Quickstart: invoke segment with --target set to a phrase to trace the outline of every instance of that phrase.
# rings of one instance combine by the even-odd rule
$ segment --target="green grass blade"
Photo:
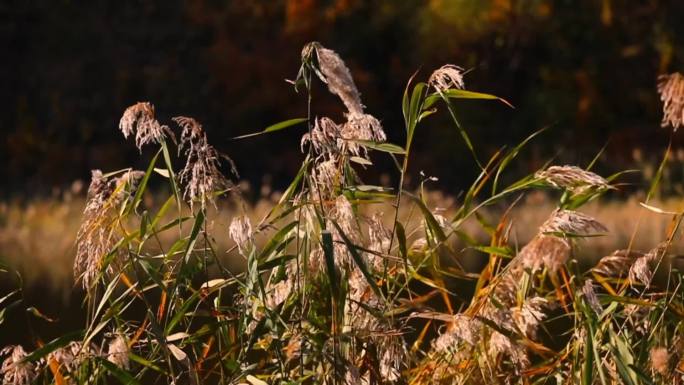
[[[232,139],[242,139],[252,137],[269,133],[282,130],[308,121],[308,118],[294,118],[277,123],[270,126],[259,132],[238,136]]]

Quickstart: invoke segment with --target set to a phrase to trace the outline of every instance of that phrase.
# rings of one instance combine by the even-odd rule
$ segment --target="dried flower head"
[[[173,134],[168,127],[159,123],[155,118],[154,106],[148,102],[140,102],[127,108],[124,113],[118,126],[126,139],[135,132],[136,140],[136,146],[141,150],[142,146],[151,143],[161,143],[168,135],[173,138]]]
[[[440,352],[452,351],[457,350],[459,344],[465,343],[470,346],[476,346],[480,340],[483,324],[478,319],[462,314],[456,314],[450,317],[453,318],[448,324],[446,331],[433,341],[432,345],[434,350]]]
[[[21,345],[17,345],[15,346],[7,346],[0,351],[0,357],[5,357],[0,370],[4,384],[11,385],[30,385],[37,375],[39,370],[38,366],[30,362],[24,361],[25,357],[28,355]]]
[[[236,243],[241,253],[245,251],[252,242],[252,227],[250,219],[246,215],[241,215],[233,218],[229,227],[229,235],[232,240]]]
[[[652,347],[650,350],[650,360],[651,368],[656,372],[663,376],[667,376],[669,372],[669,353],[665,347]]]
[[[361,101],[360,94],[355,84],[348,68],[339,55],[334,51],[326,48],[317,43],[314,45],[317,56],[318,64],[322,75],[321,80],[327,83],[330,92],[340,97],[350,114],[363,114],[363,105]]]
[[[636,259],[630,268],[628,275],[631,282],[634,283],[639,282],[647,287],[650,285],[654,273],[653,266],[655,264],[664,256],[667,245],[665,244],[661,244],[642,256]]]
[[[557,233],[578,236],[589,236],[598,233],[603,233],[608,231],[606,227],[588,215],[576,211],[557,209],[550,217],[540,228],[540,233]]]
[[[341,138],[340,128],[332,119],[325,117],[317,119],[316,120],[313,127],[310,132],[303,135],[301,141],[302,153],[304,150],[304,146],[308,143],[310,143],[316,153],[321,154],[332,153],[336,153],[340,152],[339,142]]]
[[[129,352],[130,350],[127,341],[125,337],[122,333],[117,333],[115,337],[109,343],[107,353],[107,360],[115,365],[120,368],[125,369],[129,369],[130,364],[129,361]]]
[[[368,114],[347,114],[348,121],[343,126],[341,130],[342,142],[340,148],[344,149],[346,153],[357,156],[365,156],[367,149],[363,144],[357,141],[365,141],[382,142],[386,141],[386,135],[380,122],[374,117]]]
[[[72,341],[67,345],[52,352],[48,356],[48,362],[56,362],[60,367],[60,368],[68,373],[76,371],[83,363],[85,361],[89,358],[95,357],[101,355],[97,352],[97,348],[93,345],[89,346],[84,346],[81,342]]]
[[[667,75],[661,75],[658,79],[658,84],[657,88],[660,95],[660,99],[663,103],[663,117],[661,126],[671,125],[675,131],[684,124],[684,76],[680,72]]]
[[[593,280],[587,279],[581,289],[583,295],[587,303],[596,314],[600,316],[603,311],[603,308],[600,303],[596,294],[594,287]]]
[[[319,192],[323,198],[332,196],[340,182],[342,176],[338,164],[338,159],[333,157],[332,158],[316,163],[311,172],[311,180],[313,185],[311,187],[317,195]]]
[[[441,93],[449,89],[464,89],[463,74],[463,68],[451,64],[447,64],[436,70],[432,73],[428,81],[428,84],[433,87],[436,91]]]
[[[335,205],[333,210],[330,214],[337,222],[340,226],[347,236],[349,236],[356,232],[356,219],[352,205],[350,201],[343,195],[339,195],[335,200]]]
[[[102,258],[110,252],[115,242],[115,230],[113,225],[117,217],[117,207],[124,199],[134,191],[138,182],[145,174],[140,171],[128,171],[117,178],[105,178],[100,170],[93,170],[91,182],[88,191],[87,201],[83,216],[83,220],[77,235],[76,256],[74,263],[74,274],[77,279],[81,279],[85,289],[90,290],[100,270]]]
[[[382,338],[378,346],[379,365],[380,377],[389,382],[397,382],[401,377],[401,371],[404,364],[407,351],[402,339],[395,336],[386,336],[388,337]]]
[[[173,119],[182,129],[180,149],[184,149],[187,160],[183,170],[179,173],[180,181],[185,184],[184,195],[192,207],[197,200],[201,203],[203,209],[207,201],[214,203],[214,194],[222,190],[232,188],[233,184],[220,172],[221,158],[229,162],[233,175],[238,175],[234,164],[230,158],[220,153],[212,146],[208,142],[206,134],[202,127],[196,120],[186,117],[174,117]]]
[[[293,286],[293,282],[289,279],[285,279],[273,285],[269,285],[267,289],[265,305],[270,309],[274,309],[280,304],[284,302],[289,296],[292,290]]]
[[[536,296],[525,300],[522,306],[513,308],[511,311],[513,321],[517,327],[526,337],[534,339],[536,336],[540,323],[547,317],[546,310],[550,309],[551,303],[545,298]]]
[[[382,212],[378,212],[368,219],[369,249],[378,253],[383,253],[387,251],[390,246],[392,234],[391,230],[385,227],[382,222]],[[383,269],[384,258],[375,254],[369,253],[368,256],[369,262],[369,266],[378,271]]]
[[[598,263],[592,268],[592,271],[607,277],[614,277],[618,278],[626,276],[635,260],[643,255],[643,253],[627,250],[616,250],[611,254],[600,259]]]
[[[328,118],[317,119],[311,131],[303,136],[301,142],[302,147],[307,143],[311,143],[315,151],[321,154],[339,154],[366,157],[368,148],[359,142],[367,141],[382,142],[386,141],[386,135],[378,119],[364,112],[364,107],[361,101],[360,94],[346,65],[337,53],[322,46],[317,41],[306,45],[302,52],[302,60],[308,62],[315,51],[320,71],[315,71],[319,78],[328,85],[329,91],[339,97],[347,108],[346,123],[338,125]]]
[[[513,341],[508,337],[496,331],[493,331],[489,340],[488,347],[488,353],[491,359],[495,362],[500,356],[508,357],[516,369],[520,370],[528,367],[530,363],[526,350],[524,347]]]
[[[575,166],[567,166],[552,166],[543,171],[540,171],[535,174],[535,177],[543,180],[550,185],[557,188],[565,189],[574,193],[583,193],[592,189],[601,190],[611,188],[606,180],[597,174],[587,171]]]
[[[570,256],[571,252],[571,247],[569,242],[565,239],[553,236],[538,235],[521,250],[516,258],[519,260],[522,266],[535,271],[542,268],[546,268],[550,273],[555,273],[563,266]]]

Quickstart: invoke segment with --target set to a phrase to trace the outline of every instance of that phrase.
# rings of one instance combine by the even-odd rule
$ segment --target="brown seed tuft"
[[[136,145],[140,151],[144,145],[151,143],[160,143],[165,139],[167,135],[173,138],[173,134],[168,127],[159,123],[155,118],[154,106],[148,102],[140,102],[127,108],[124,113],[119,123],[119,127],[125,138],[135,133],[136,139]]]
[[[449,89],[464,89],[463,74],[463,68],[451,64],[447,64],[436,70],[432,73],[428,81],[428,84],[433,87],[436,91],[441,93]]]
[[[327,83],[330,92],[340,97],[350,114],[363,114],[363,105],[361,102],[360,94],[354,82],[348,67],[337,53],[316,43],[315,48],[320,69],[323,76],[321,80]]]
[[[0,351],[0,357],[5,357],[0,370],[4,384],[9,385],[27,385],[31,384],[38,374],[40,370],[39,366],[24,360],[28,354],[25,351],[22,346],[17,345],[15,346],[7,346]]]
[[[667,376],[669,372],[669,353],[665,347],[652,347],[650,350],[650,360],[651,368],[656,372],[663,376]]]
[[[540,228],[540,233],[557,233],[578,236],[587,236],[596,235],[596,233],[603,233],[608,231],[605,226],[588,215],[575,211],[569,210],[557,209],[550,217]]]
[[[663,118],[661,124],[662,128],[671,125],[675,131],[684,124],[684,76],[680,72],[667,75],[661,75],[658,79],[658,84],[657,88],[660,95],[660,99],[663,103]]]
[[[587,171],[575,166],[567,166],[552,166],[543,171],[540,171],[535,174],[535,177],[543,180],[547,183],[554,187],[568,190],[574,193],[583,193],[593,189],[598,190],[607,189],[611,187],[606,180],[597,174]]]
[[[179,175],[180,181],[185,184],[184,196],[192,207],[198,200],[204,209],[207,201],[215,204],[215,194],[219,191],[232,188],[233,184],[221,173],[220,168],[221,164],[220,159],[222,158],[230,164],[232,173],[237,176],[237,171],[233,162],[230,158],[220,153],[212,146],[208,142],[206,134],[200,123],[189,117],[174,117],[173,119],[182,129],[180,149],[185,149],[186,163]]]

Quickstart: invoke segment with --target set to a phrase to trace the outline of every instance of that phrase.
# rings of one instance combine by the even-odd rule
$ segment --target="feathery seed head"
[[[536,338],[536,334],[540,324],[547,316],[545,312],[551,305],[547,299],[537,296],[525,300],[521,307],[514,307],[511,312],[513,320],[520,331],[525,334],[528,338]]]
[[[343,125],[340,133],[344,142],[344,146],[349,153],[357,156],[366,154],[366,148],[361,144],[354,141],[367,141],[382,142],[386,141],[386,135],[380,122],[374,117],[368,114],[347,114],[348,121]]]
[[[450,89],[464,89],[463,74],[463,68],[451,64],[447,64],[434,71],[429,78],[428,83],[431,86],[438,92],[443,92]]]
[[[652,369],[663,376],[667,376],[669,372],[669,353],[665,347],[652,347],[650,350],[650,358],[649,356],[651,367]]]
[[[354,82],[348,67],[337,53],[318,44],[314,45],[317,56],[320,71],[323,76],[319,76],[323,82],[327,83],[330,92],[338,96],[342,101],[350,114],[362,114],[364,106],[361,101],[360,94]]]
[[[231,167],[231,172],[237,176],[237,171],[233,162],[230,158],[220,153],[212,146],[208,142],[206,134],[199,122],[191,118],[185,117],[174,117],[173,119],[182,129],[180,149],[184,149],[187,160],[185,165],[179,176],[181,182],[185,183],[184,196],[192,207],[199,200],[203,209],[207,201],[214,203],[214,194],[220,190],[232,188],[233,184],[220,172],[221,158],[228,161]]]
[[[634,283],[639,282],[645,286],[649,286],[653,277],[654,272],[653,269],[653,265],[661,258],[662,258],[666,250],[667,244],[661,244],[642,256],[636,259],[630,268],[628,274],[630,282]]]
[[[333,194],[340,182],[341,176],[338,165],[338,159],[334,157],[316,163],[311,171],[311,176],[312,184],[311,188],[320,193],[325,198],[333,195]]]
[[[544,267],[551,273],[555,273],[563,266],[570,256],[571,252],[571,247],[568,241],[559,237],[543,235],[538,235],[521,250],[517,258],[521,261],[521,265],[534,271]]]
[[[661,124],[664,127],[671,125],[675,131],[680,127],[684,125],[684,76],[680,72],[667,75],[661,75],[658,79],[658,84],[657,88],[660,95],[660,99],[663,103],[663,118]]]
[[[310,132],[303,135],[301,141],[302,152],[304,152],[304,147],[306,143],[310,143],[314,150],[318,154],[333,154],[341,152],[339,142],[341,139],[340,128],[332,119],[325,117],[316,119],[313,127]]]
[[[609,231],[605,226],[588,215],[575,211],[569,210],[557,209],[550,217],[547,221],[543,223],[539,230],[541,234],[550,233],[556,233],[573,235],[578,236],[585,236],[594,235],[596,232],[601,233]]]
[[[117,178],[109,179],[103,176],[101,170],[93,170],[91,182],[88,191],[87,203],[83,215],[83,219],[77,235],[76,250],[76,256],[74,262],[74,274],[76,278],[82,280],[83,287],[87,290],[91,289],[100,270],[102,258],[109,252],[115,243],[113,224],[118,214],[117,207],[136,187],[139,180],[144,176],[143,172],[129,170]]]
[[[378,253],[383,253],[387,251],[391,242],[392,232],[382,224],[382,213],[379,212],[374,214],[368,221],[369,225],[368,230],[370,244],[369,245],[369,249]],[[370,266],[379,271],[383,268],[383,258],[374,254],[369,253],[368,257]]]
[[[601,305],[594,288],[593,280],[587,279],[581,289],[583,295],[587,303],[596,314],[600,316],[603,311],[603,307]]]
[[[52,352],[48,356],[48,362],[54,361],[58,363],[60,367],[68,373],[75,372],[84,361],[91,357],[99,356],[97,349],[94,345],[88,346],[83,346],[81,342],[73,341],[67,345]]]
[[[345,233],[349,236],[351,233],[355,232],[355,216],[352,205],[347,198],[343,195],[339,195],[335,200],[335,205],[333,214],[331,213]]]
[[[607,277],[614,277],[618,278],[626,276],[635,260],[644,254],[635,251],[625,250],[616,250],[611,254],[600,259],[598,263],[592,268],[592,271]]]
[[[252,231],[252,227],[250,219],[246,215],[241,215],[233,218],[229,227],[229,235],[232,240],[236,243],[241,253],[245,251],[251,243],[253,234]]]
[[[28,355],[21,345],[17,345],[15,346],[7,346],[0,351],[0,357],[5,357],[0,370],[3,380],[3,384],[12,385],[27,385],[31,384],[38,374],[39,369],[38,365],[23,360]]]
[[[130,365],[129,360],[129,349],[127,341],[125,337],[122,333],[117,333],[113,340],[109,342],[107,354],[107,360],[115,365],[120,368],[128,370]]]
[[[597,174],[587,171],[575,166],[567,166],[552,166],[543,171],[540,171],[535,174],[535,177],[543,180],[550,185],[556,188],[565,189],[574,193],[583,193],[592,189],[601,190],[611,188],[606,180]]]
[[[173,137],[173,134],[168,127],[159,123],[155,118],[154,106],[148,102],[140,102],[127,108],[124,113],[118,126],[126,139],[135,132],[136,140],[136,145],[140,151],[144,145],[151,143],[160,143],[165,139],[167,135]]]

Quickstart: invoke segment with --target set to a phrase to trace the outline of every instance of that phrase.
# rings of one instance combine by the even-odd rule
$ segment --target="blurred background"
[[[634,156],[658,156],[667,141],[667,130],[659,128],[661,113],[655,86],[658,74],[683,70],[684,1],[649,0],[629,3],[612,0],[483,0],[373,1],[347,0],[201,1],[130,2],[39,0],[35,1],[4,1],[0,7],[0,41],[5,57],[0,62],[0,128],[0,174],[3,197],[48,195],[56,188],[66,188],[75,180],[88,180],[91,168],[110,170],[145,163],[131,143],[126,143],[116,126],[124,108],[138,101],[151,101],[161,121],[177,115],[193,116],[203,123],[213,144],[236,160],[242,179],[257,187],[266,181],[279,188],[290,180],[301,159],[298,142],[304,127],[237,142],[230,138],[262,129],[277,121],[305,115],[305,100],[284,80],[296,77],[302,45],[314,39],[339,52],[351,69],[369,112],[381,119],[392,141],[404,142],[400,103],[406,81],[417,69],[422,80],[441,64],[452,63],[470,70],[465,78],[467,89],[493,93],[510,101],[516,110],[494,103],[464,103],[458,109],[483,159],[501,146],[516,143],[537,129],[550,125],[550,130],[525,155],[530,163],[519,165],[533,169],[553,155],[565,162],[585,164],[608,142],[606,168],[616,169],[633,166]],[[414,168],[440,177],[440,187],[452,191],[470,183],[471,160],[457,133],[446,120],[434,119],[418,140]],[[340,103],[320,87],[314,112],[340,119]]]
[[[595,169],[604,176],[623,169],[637,169],[609,204],[588,207],[590,212],[608,225],[615,235],[599,245],[595,258],[628,240],[638,201],[656,169],[670,137],[670,128],[660,128],[662,112],[656,89],[657,75],[684,70],[684,2],[680,0],[649,0],[630,2],[611,0],[412,0],[390,1],[333,0],[108,2],[99,0],[84,2],[58,0],[8,1],[0,2],[0,131],[0,260],[21,272],[28,297],[46,313],[79,318],[78,313],[65,312],[65,304],[79,310],[80,293],[74,293],[71,272],[75,241],[91,169],[114,170],[131,166],[146,167],[150,154],[139,151],[117,131],[119,119],[126,107],[139,101],[152,101],[162,123],[177,115],[191,116],[202,122],[213,145],[236,161],[242,189],[256,217],[294,176],[303,158],[299,144],[304,126],[237,141],[233,137],[261,130],[277,121],[306,116],[306,99],[285,80],[296,78],[302,46],[313,39],[338,52],[349,66],[369,112],[381,120],[391,142],[404,143],[401,97],[408,78],[418,69],[418,79],[425,80],[433,70],[448,62],[466,68],[466,88],[505,97],[516,109],[494,102],[458,102],[457,112],[482,159],[488,159],[499,147],[515,145],[539,128],[548,127],[509,168],[511,178],[532,172],[548,161],[586,166],[605,145]],[[471,183],[477,170],[468,151],[447,117],[436,115],[417,133],[410,173],[416,177],[421,170],[440,179],[430,187],[441,192],[432,197],[432,205],[449,210],[460,192]],[[672,157],[657,195],[665,208],[680,209],[684,188],[684,139],[674,134]],[[533,195],[524,204],[536,210],[519,210],[520,241],[527,239],[554,206],[549,197]],[[342,104],[318,84],[314,90],[314,114],[342,120]],[[380,157],[364,176],[371,184],[397,184],[391,161]],[[647,213],[640,247],[649,248],[662,237],[667,219]],[[0,284],[0,297],[18,282],[18,277]]]

